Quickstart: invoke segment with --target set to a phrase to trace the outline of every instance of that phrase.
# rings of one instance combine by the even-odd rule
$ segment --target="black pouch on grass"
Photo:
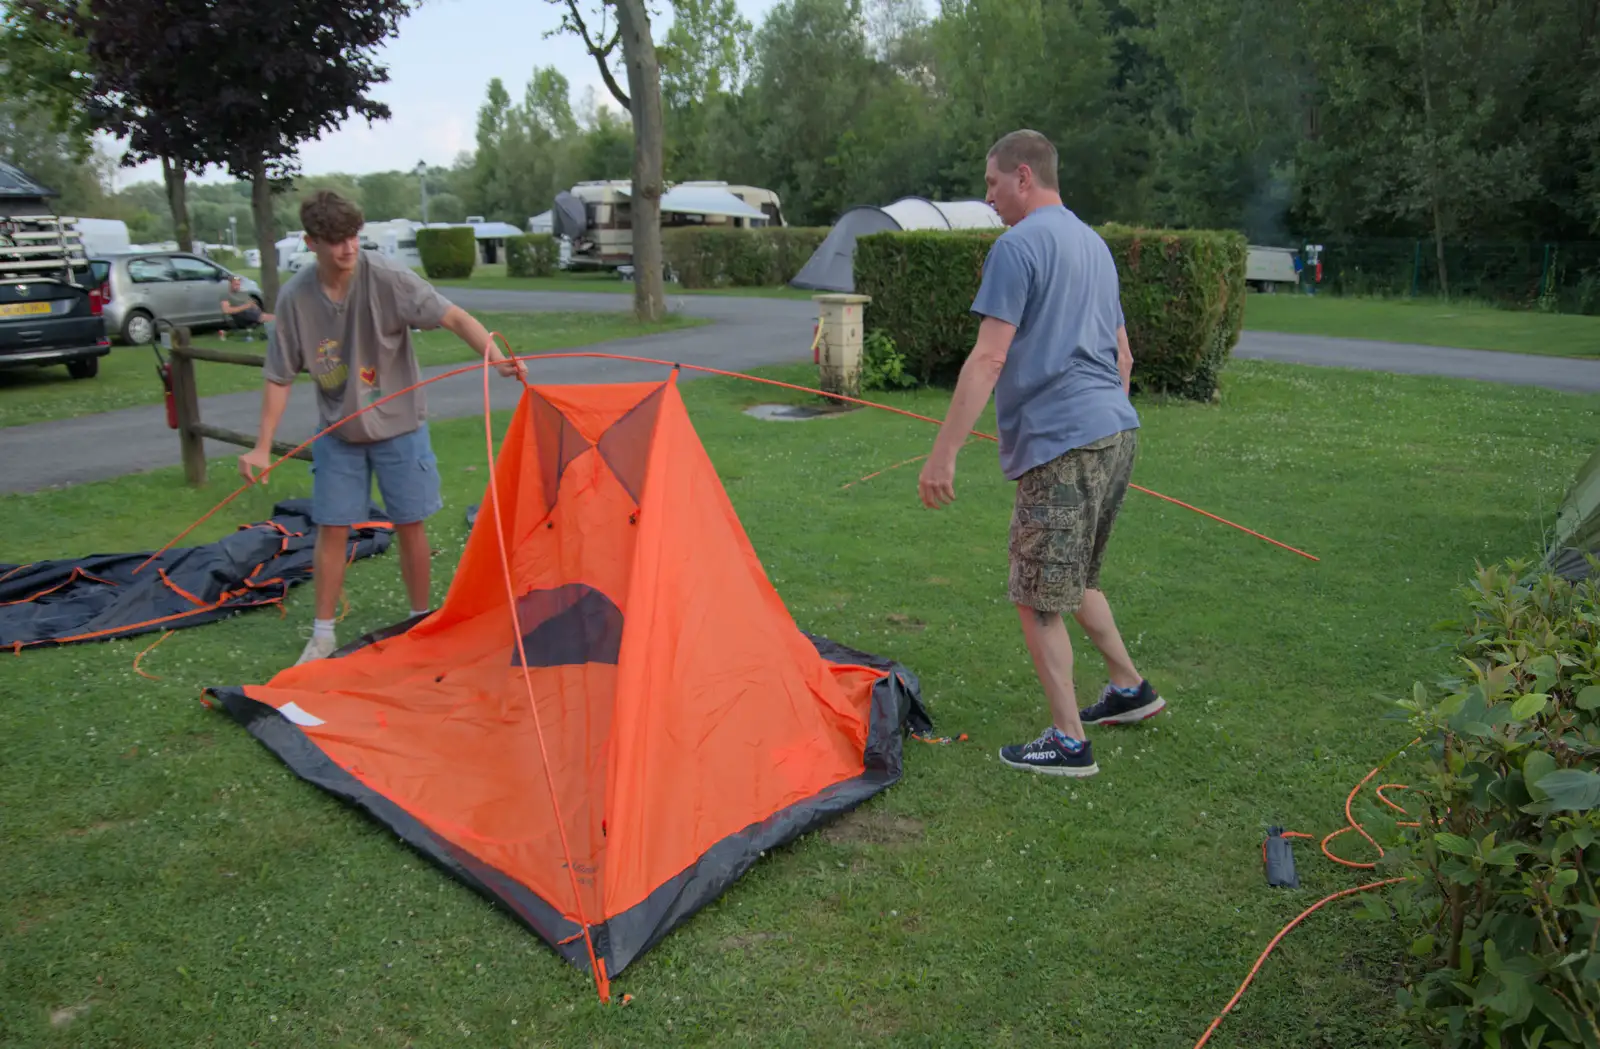
[[[1264,859],[1268,883],[1272,886],[1299,888],[1290,841],[1282,836],[1282,827],[1270,827],[1264,847]]]

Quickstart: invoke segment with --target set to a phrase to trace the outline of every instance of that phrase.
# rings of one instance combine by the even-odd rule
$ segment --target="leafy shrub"
[[[236,273],[245,266],[244,257],[242,253],[231,248],[225,247],[209,247],[206,251],[206,256],[215,263]]]
[[[1135,356],[1133,383],[1141,389],[1204,400],[1216,394],[1218,377],[1242,329],[1247,248],[1244,236],[1233,232],[1144,230],[1110,226],[1099,231],[1116,259],[1129,338]],[[868,329],[885,331],[905,352],[911,371],[926,383],[952,380],[973,345],[980,321],[969,312],[981,282],[983,264],[999,230],[879,232],[857,238],[854,265],[856,291],[873,298],[866,312]]]
[[[741,229],[725,227],[680,227],[663,230],[663,251],[667,262],[684,288],[781,286],[788,283],[798,272],[827,235],[828,229],[776,227]]]
[[[861,391],[908,387],[916,385],[916,378],[906,371],[904,355],[899,352],[892,339],[880,330],[864,334],[861,370],[859,383]]]
[[[469,226],[453,227],[423,228],[417,230],[417,247],[426,275],[431,279],[462,279],[470,276],[476,264],[477,251],[474,232]]]
[[[559,264],[559,243],[552,234],[531,234],[506,238],[507,275],[511,277],[547,277],[554,274]]]
[[[1457,651],[1466,673],[1432,692],[1419,683],[1402,706],[1429,747],[1421,782],[1413,781],[1406,806],[1420,823],[1383,862],[1417,876],[1391,897],[1410,938],[1413,973],[1398,998],[1430,1045],[1453,1047],[1600,1046],[1600,845],[1600,590],[1593,579],[1573,585],[1548,572],[1525,577],[1525,564],[1481,568],[1465,592],[1466,614],[1459,624]]]

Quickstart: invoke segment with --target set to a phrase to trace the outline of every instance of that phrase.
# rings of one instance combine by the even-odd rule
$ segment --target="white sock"
[[[428,615],[430,610],[424,609],[420,610],[414,609],[410,613],[411,617],[416,617]]]
[[[313,638],[323,638],[332,639],[335,635],[335,620],[314,619],[313,624]]]

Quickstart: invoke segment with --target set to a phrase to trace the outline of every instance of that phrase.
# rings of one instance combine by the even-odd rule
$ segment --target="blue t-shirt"
[[[1103,238],[1063,205],[1039,208],[999,237],[988,254],[972,312],[1014,324],[1017,330],[995,390],[1001,468],[1010,480],[1069,451],[1141,424],[1123,386],[1117,363],[1117,331],[1124,323],[1116,264]]]

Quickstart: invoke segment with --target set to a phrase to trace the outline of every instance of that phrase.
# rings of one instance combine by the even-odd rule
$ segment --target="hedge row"
[[[828,228],[792,227],[769,227],[753,229],[679,227],[663,230],[663,250],[665,259],[683,288],[710,288],[722,286],[779,286],[787,284],[806,263],[829,232]]]
[[[1247,241],[1236,232],[1145,230],[1110,225],[1099,230],[1116,260],[1129,339],[1135,357],[1133,382],[1139,389],[1206,401],[1214,396],[1219,374],[1239,336],[1243,317]],[[882,331],[904,355],[910,372],[924,382],[948,382],[957,374],[976,337],[979,321],[969,310],[980,285],[984,260],[1000,230],[885,232],[858,238],[853,262],[856,290],[873,298],[866,310],[867,331]]]
[[[474,230],[468,226],[457,227],[423,228],[417,230],[417,248],[427,277],[431,279],[463,279],[470,276],[476,264],[477,248]]]
[[[530,234],[506,238],[506,256],[507,274],[511,277],[547,277],[554,275],[559,263],[559,243],[552,234]]]

